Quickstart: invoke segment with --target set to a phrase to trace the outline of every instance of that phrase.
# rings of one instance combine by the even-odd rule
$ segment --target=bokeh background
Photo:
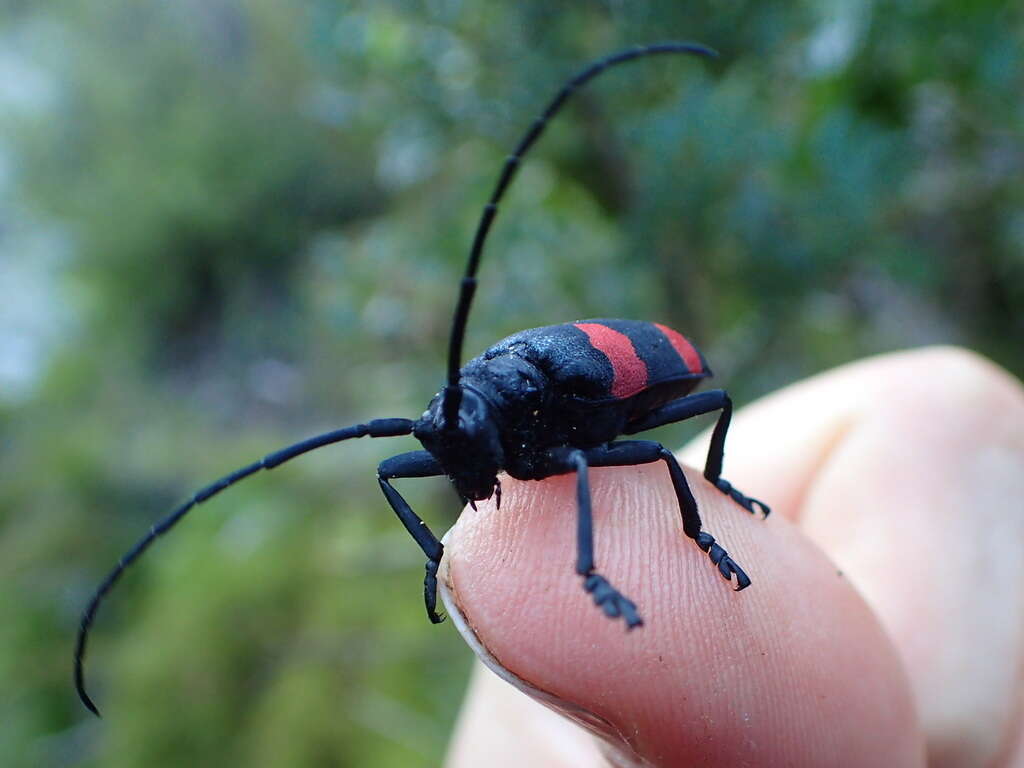
[[[738,402],[861,355],[934,342],[970,345],[1021,375],[1024,361],[1024,5],[979,0],[627,3],[340,2],[336,0],[68,0],[52,3],[0,3],[0,523],[0,763],[15,766],[438,766],[471,662],[451,627],[430,627],[421,605],[422,556],[393,519],[372,478],[377,460],[414,446],[410,439],[347,442],[248,481],[198,511],[129,572],[100,615],[91,643],[90,680],[105,720],[88,717],[71,690],[71,653],[79,612],[102,575],[147,527],[200,485],[283,444],[371,416],[417,416],[442,381],[447,324],[471,233],[505,155],[560,82],[587,60],[627,45],[671,38],[700,40],[722,51],[716,63],[667,56],[619,68],[582,91],[526,163],[493,231],[467,345],[470,354],[521,328],[591,316],[637,317],[668,323],[696,340]],[[449,527],[459,506],[444,482],[408,481],[401,488],[437,531]],[[660,436],[677,445],[696,427],[678,427]]]

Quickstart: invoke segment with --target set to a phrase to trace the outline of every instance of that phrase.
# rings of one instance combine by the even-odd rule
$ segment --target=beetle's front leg
[[[440,464],[429,452],[420,450],[398,455],[385,460],[379,465],[377,475],[380,486],[392,509],[427,557],[424,585],[424,598],[427,614],[432,623],[440,623],[444,618],[436,613],[437,574],[444,547],[419,516],[415,513],[404,499],[389,483],[390,479],[438,476],[446,474]]]

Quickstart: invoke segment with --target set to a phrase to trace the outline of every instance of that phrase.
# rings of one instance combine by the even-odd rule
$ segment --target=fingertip
[[[501,513],[488,503],[464,514],[448,539],[443,595],[457,624],[508,681],[579,721],[581,712],[589,713],[594,730],[619,749],[660,766],[700,763],[899,765],[919,765],[921,752],[913,709],[896,656],[868,609],[817,549],[784,521],[766,523],[743,510],[692,472],[687,473],[706,526],[731,556],[756,573],[757,588],[751,579],[726,586],[710,558],[683,534],[672,483],[659,465],[591,471],[596,561],[601,575],[635,603],[643,625],[607,619],[588,597],[574,573],[575,491],[571,476],[537,482],[506,481]]]

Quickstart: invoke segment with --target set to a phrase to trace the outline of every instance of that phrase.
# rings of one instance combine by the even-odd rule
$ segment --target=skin
[[[1024,766],[1024,391],[1017,380],[971,352],[935,347],[873,358],[803,381],[738,412],[728,437],[724,477],[774,508],[768,522],[754,518],[709,486],[695,469],[687,472],[705,524],[750,575],[754,584],[740,595],[732,592],[699,548],[683,536],[668,475],[661,465],[591,470],[598,568],[638,606],[646,626],[631,632],[598,613],[573,573],[576,500],[572,475],[525,483],[504,478],[502,509],[487,501],[464,513],[446,539],[442,595],[456,624],[481,658],[513,685],[478,667],[447,756],[449,768],[624,766]],[[707,436],[680,454],[687,465],[702,467]]]

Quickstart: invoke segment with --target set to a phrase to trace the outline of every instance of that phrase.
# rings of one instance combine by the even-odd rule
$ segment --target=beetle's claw
[[[722,478],[718,478],[715,482],[716,487],[735,501],[742,507],[752,514],[761,513],[763,519],[768,517],[771,511],[768,506],[759,500],[745,495],[736,489],[726,480]]]
[[[447,618],[445,614],[439,614],[434,610],[428,608],[427,613],[429,619],[432,624],[439,624],[444,622]]]
[[[709,555],[709,559],[718,567],[718,571],[724,579],[731,581],[733,574],[737,577],[735,591],[740,591],[750,586],[751,580],[743,570],[715,540],[713,536],[705,532],[700,532],[697,537],[696,541],[699,547]]]

